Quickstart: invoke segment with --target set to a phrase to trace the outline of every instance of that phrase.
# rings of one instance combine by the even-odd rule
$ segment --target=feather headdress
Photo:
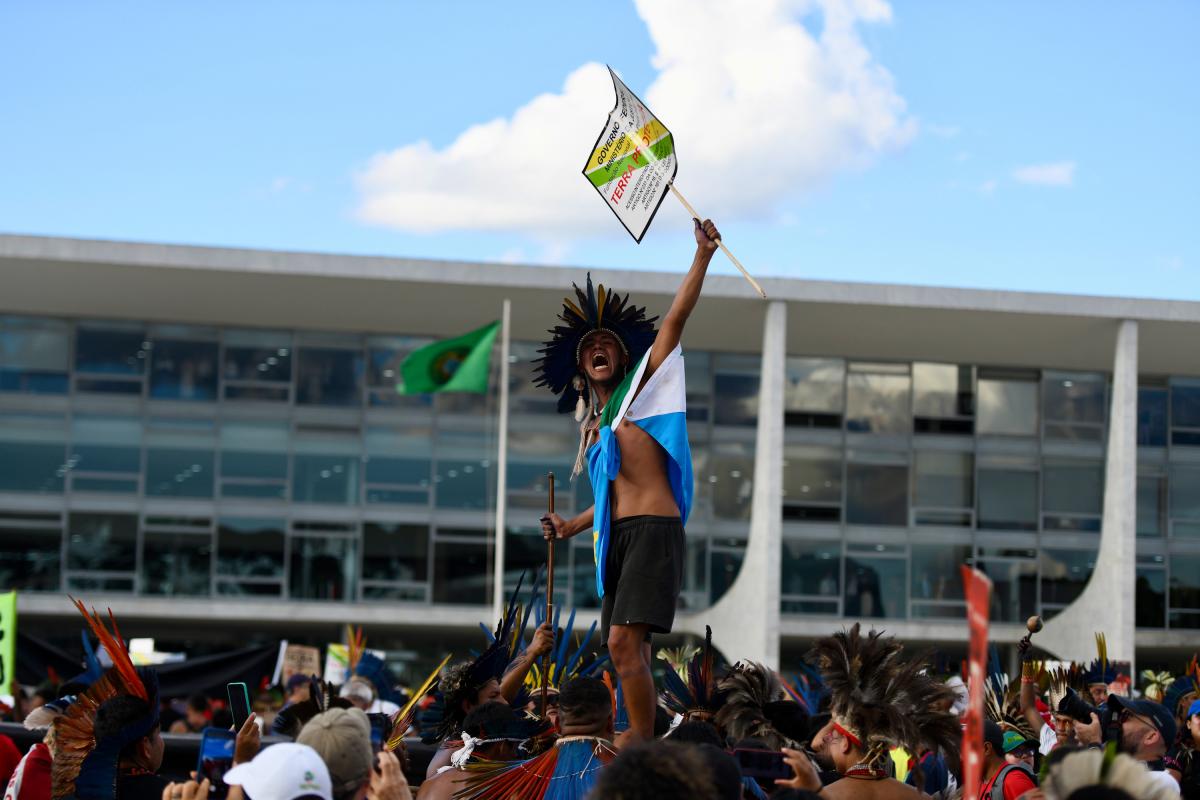
[[[448,654],[417,690],[412,692],[408,702],[395,713],[391,720],[391,736],[385,744],[385,750],[394,751],[403,744],[404,736],[411,727],[416,716],[418,705],[430,691],[438,679],[442,671],[453,655]]]
[[[433,702],[420,716],[423,741],[428,744],[444,740],[458,733],[465,716],[462,706],[464,700],[473,703],[478,691],[491,680],[501,681],[514,657],[519,653],[523,639],[522,633],[526,626],[532,605],[522,615],[522,606],[518,601],[525,577],[523,572],[494,633],[488,633],[489,646],[472,660],[460,662],[442,670]],[[536,594],[538,582],[535,578],[534,590]],[[519,697],[514,706],[521,705]]]
[[[820,672],[801,660],[798,671],[790,676],[780,676],[785,690],[810,716],[819,713],[820,706],[823,699],[828,696],[828,690],[821,677]]]
[[[1091,662],[1086,669],[1084,675],[1085,682],[1088,686],[1102,684],[1106,686],[1117,680],[1119,674],[1117,669],[1107,657],[1107,647],[1105,634],[1097,631],[1095,638],[1097,649],[1097,659]]]
[[[573,283],[576,299],[564,298],[562,311],[559,315],[560,324],[549,330],[553,337],[538,351],[543,355],[535,361],[535,385],[548,387],[553,394],[559,395],[558,410],[562,414],[574,409],[578,412],[589,399],[587,387],[580,374],[578,365],[581,344],[588,334],[603,330],[614,334],[621,343],[632,367],[653,343],[656,333],[653,323],[658,317],[646,319],[645,308],[629,304],[629,297],[607,291],[602,284],[594,289],[589,272],[585,292]]]
[[[333,707],[336,700],[336,694],[333,685],[315,677],[310,677],[308,698],[300,702],[289,705],[279,711],[272,722],[272,733],[296,738],[304,724],[316,716]]]
[[[550,692],[557,694],[565,683],[579,676],[594,677],[608,662],[608,656],[600,656],[593,650],[588,649],[598,623],[594,622],[573,646],[576,609],[572,608],[565,627],[559,628],[561,606],[556,606],[553,623],[556,630],[556,645],[550,654],[547,685]],[[525,679],[525,690],[533,696],[541,687],[542,675],[542,665],[540,661],[534,663]],[[544,606],[537,603],[535,620],[539,626],[545,622]]]
[[[453,795],[456,800],[507,800],[512,797],[527,800],[578,800],[586,796],[596,782],[599,770],[616,756],[616,751],[608,740],[594,737],[563,737],[545,752],[531,759],[510,762],[485,760],[469,763],[464,767],[466,773],[465,786]]]
[[[51,776],[53,800],[72,797],[81,800],[112,800],[121,750],[152,732],[159,722],[158,681],[155,671],[135,667],[125,646],[115,619],[109,610],[111,634],[95,609],[89,613],[83,602],[72,599],[115,665],[103,674],[53,721],[56,747]],[[131,722],[122,729],[97,740],[95,728],[97,711],[108,702],[120,696],[132,696],[146,704],[146,715]]]
[[[680,715],[686,720],[694,716],[710,717],[718,711],[720,703],[717,687],[721,677],[721,666],[718,662],[717,655],[712,643],[712,632],[710,627],[706,626],[705,644],[680,668],[668,662],[663,678],[663,689],[660,695],[660,701],[667,710]]]
[[[926,658],[903,659],[903,646],[892,637],[884,638],[882,632],[872,630],[864,637],[857,622],[853,627],[818,641],[809,656],[817,665],[830,691],[833,722],[864,752],[864,762],[874,767],[884,762],[892,746],[902,746],[911,753],[921,752],[925,747],[941,748],[946,752],[957,751],[961,735],[960,723],[953,714],[934,709],[949,707],[955,696],[953,690],[930,674]]]
[[[1186,713],[1192,702],[1200,699],[1200,660],[1194,655],[1183,675],[1177,677],[1166,690],[1162,702],[1179,720],[1184,720],[1188,717]]]
[[[714,722],[733,741],[751,738],[762,740],[769,749],[777,750],[783,747],[798,748],[806,737],[807,716],[796,702],[790,699],[777,675],[766,666],[752,662],[740,662],[732,666],[719,685],[722,701]],[[805,717],[801,724],[800,715]]]
[[[1088,787],[1103,787],[1140,800],[1166,800],[1179,797],[1178,789],[1166,787],[1161,783],[1152,779],[1144,764],[1127,755],[1116,753],[1114,742],[1107,750],[1087,749],[1069,753],[1050,766],[1040,786],[1047,800],[1067,800],[1079,793],[1080,797]],[[1099,793],[1094,796],[1113,796]]]

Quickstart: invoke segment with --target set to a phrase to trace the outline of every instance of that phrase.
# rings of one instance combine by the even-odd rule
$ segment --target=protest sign
[[[6,692],[15,679],[16,657],[17,620],[16,615],[16,590],[0,594],[0,693]]]
[[[582,172],[633,238],[640,243],[677,172],[673,138],[670,132],[609,68],[616,93],[616,102]]]
[[[983,768],[983,756],[984,686],[987,675],[989,613],[992,581],[983,573],[964,564],[961,569],[967,606],[967,616],[969,633],[968,668],[969,705],[964,717],[963,740],[961,755],[963,774],[964,800],[978,800]]]
[[[616,101],[583,169],[583,175],[597,191],[635,241],[640,243],[668,191],[672,192],[694,218],[703,219],[673,184],[678,168],[673,135],[667,128],[609,67],[616,95]],[[718,246],[765,300],[765,292],[719,239]]]
[[[280,642],[280,650],[272,682],[273,684],[286,686],[289,679],[296,674],[321,677],[321,652],[319,648],[303,645],[289,643],[286,639]]]

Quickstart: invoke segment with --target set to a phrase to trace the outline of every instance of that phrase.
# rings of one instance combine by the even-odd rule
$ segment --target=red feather
[[[70,598],[87,621],[93,633],[99,640],[114,662],[114,666],[128,693],[149,702],[148,694],[125,647],[115,620],[110,609],[109,614],[115,636],[108,631],[98,614],[94,609],[89,613],[83,603],[75,598]]]

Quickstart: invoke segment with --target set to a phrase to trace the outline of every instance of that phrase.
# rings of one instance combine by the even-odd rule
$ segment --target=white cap
[[[326,800],[332,800],[332,784],[327,767],[316,751],[307,745],[291,743],[282,743],[265,748],[250,762],[236,766],[225,774],[223,779],[227,785],[241,785],[251,800],[290,800],[307,795],[314,795]]]

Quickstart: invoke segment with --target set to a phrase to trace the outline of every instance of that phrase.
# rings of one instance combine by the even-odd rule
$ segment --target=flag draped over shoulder
[[[588,470],[594,496],[593,542],[598,594],[603,598],[611,523],[610,488],[620,469],[621,453],[613,431],[623,422],[635,424],[655,439],[667,454],[668,479],[683,523],[687,522],[693,498],[693,476],[691,455],[686,428],[686,389],[683,353],[677,345],[636,394],[632,389],[640,384],[649,360],[649,351],[644,354],[635,370],[627,376],[608,401],[599,422],[599,440],[588,450]]]
[[[485,394],[488,388],[492,348],[499,329],[499,320],[457,338],[438,341],[412,352],[400,365],[400,382],[396,389],[403,394],[418,394],[438,392],[463,392]]]
[[[598,192],[634,239],[640,243],[678,170],[672,134],[609,67],[616,94],[616,102],[583,170],[583,174]]]

